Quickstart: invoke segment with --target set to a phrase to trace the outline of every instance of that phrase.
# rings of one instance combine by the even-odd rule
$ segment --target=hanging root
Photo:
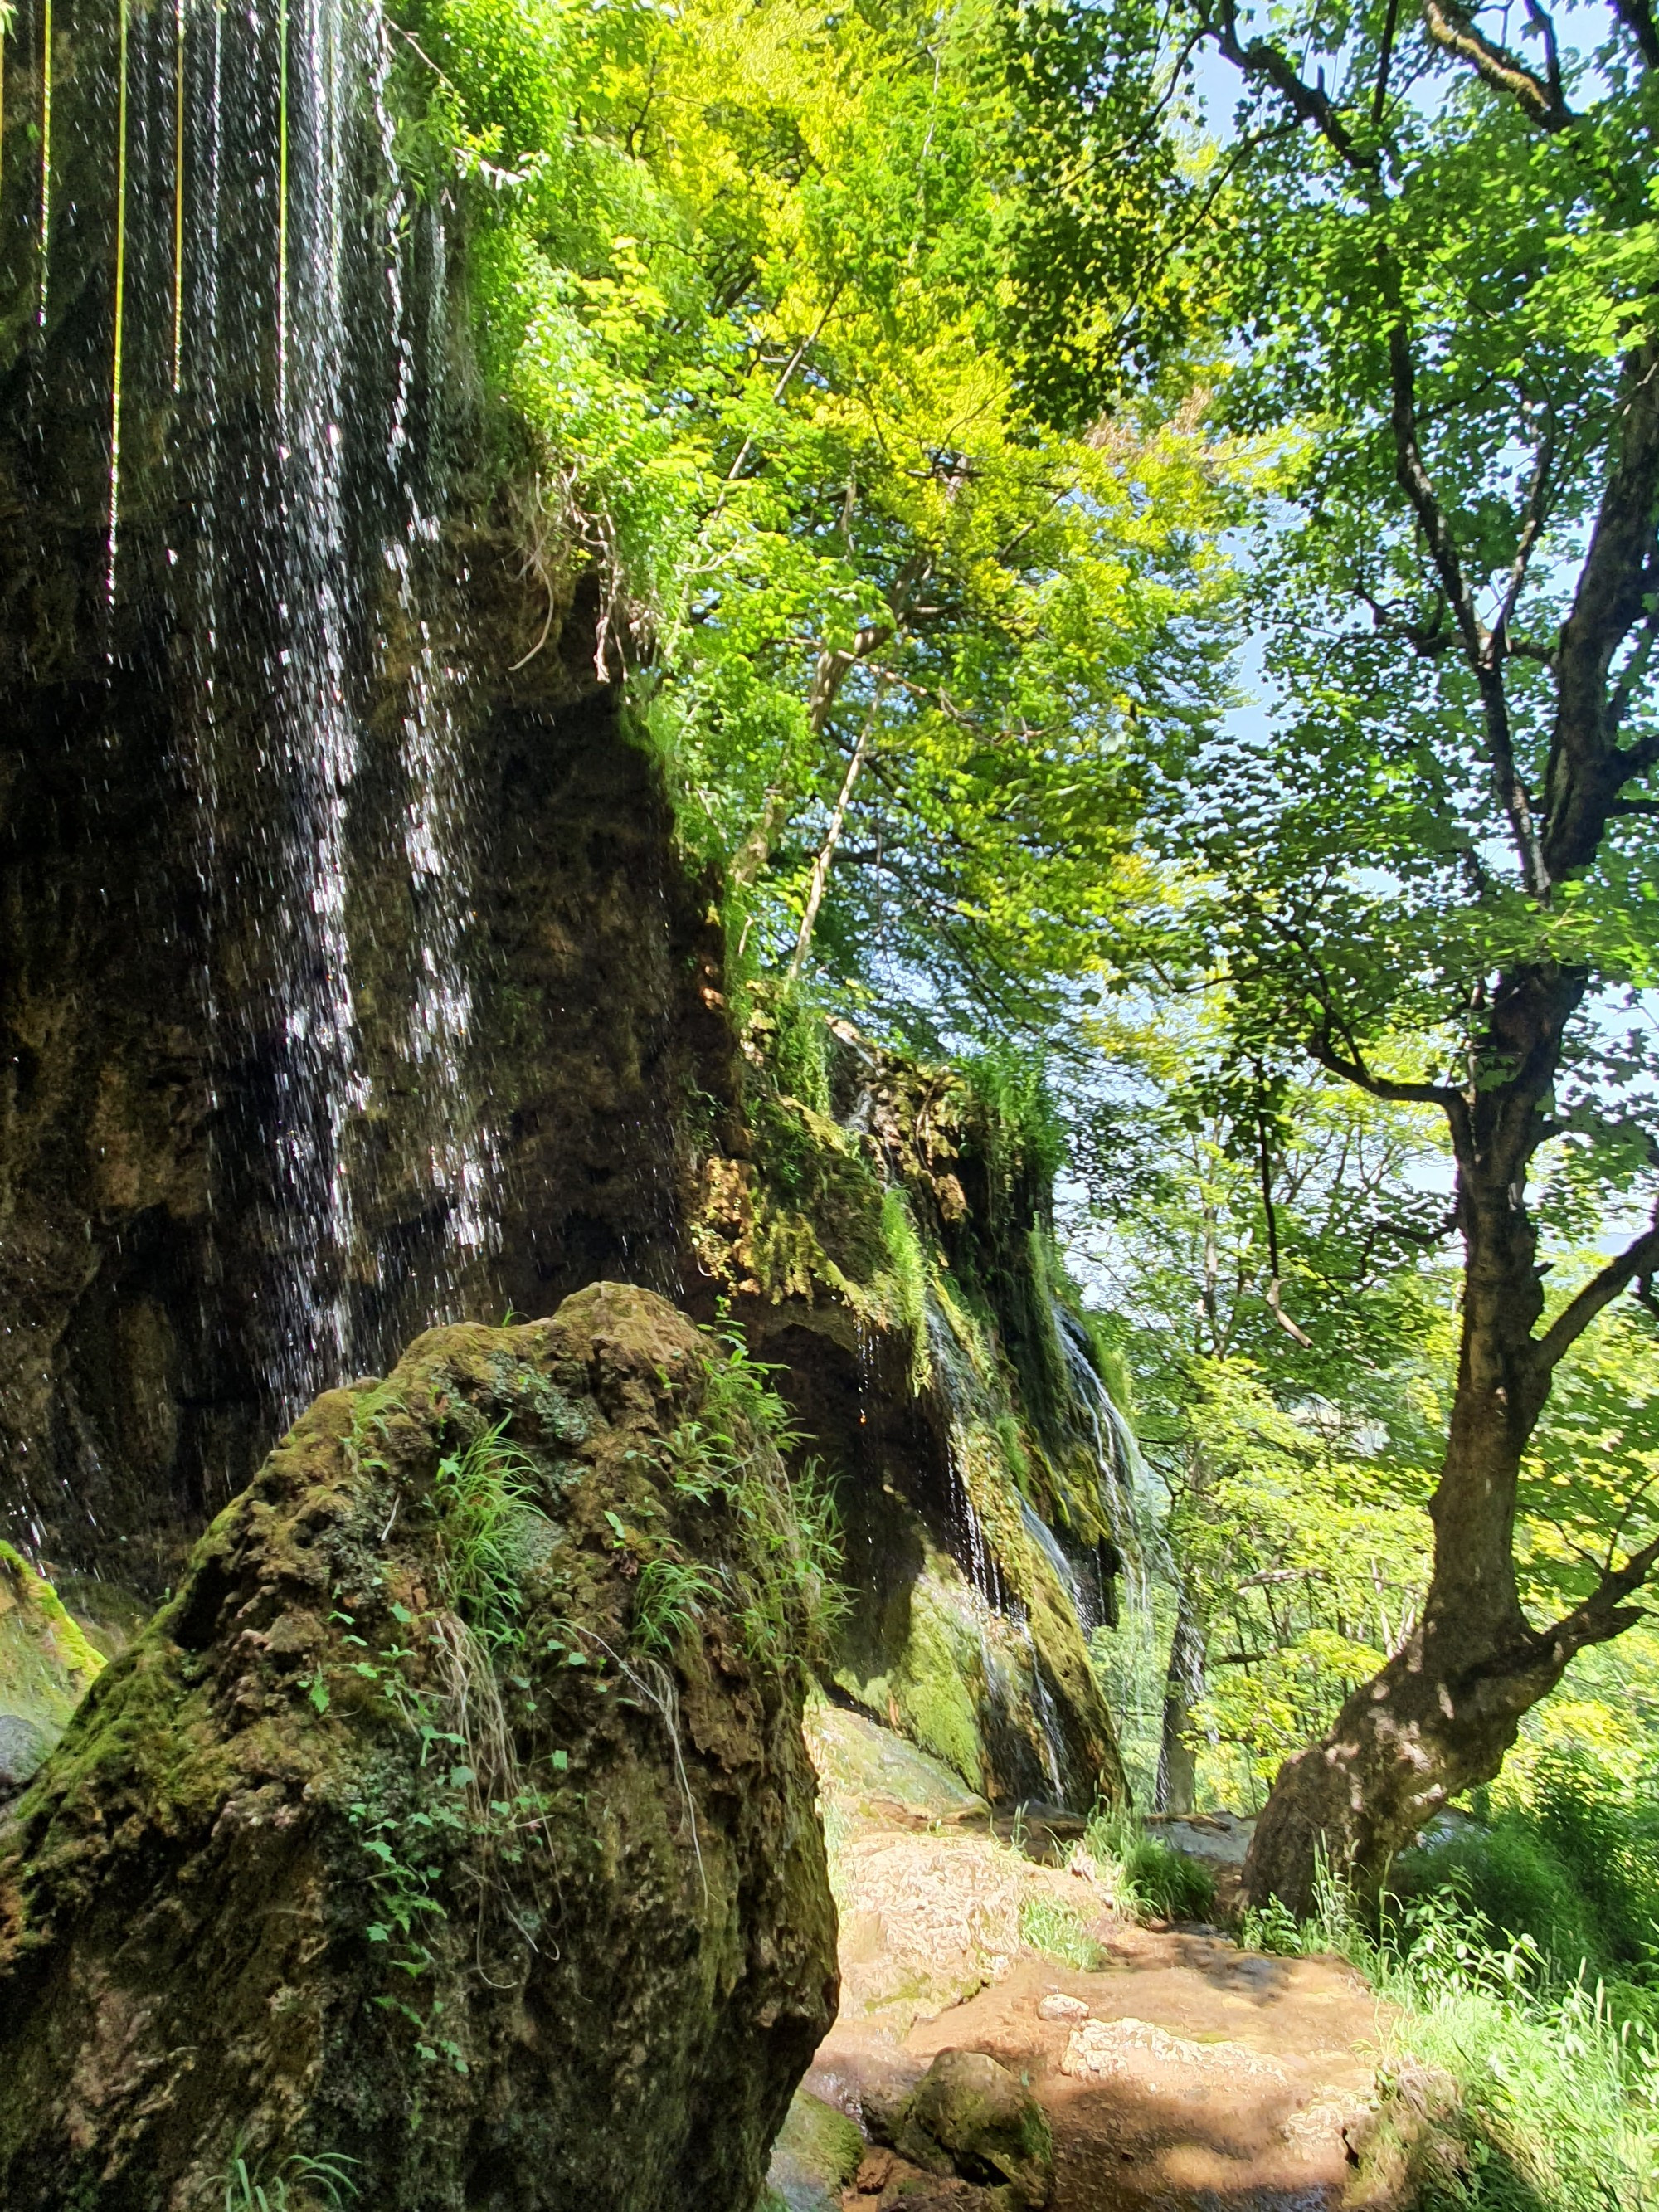
[[[706,1907],[710,1900],[710,1892],[702,1851],[694,1798],[684,1759],[677,1687],[671,1672],[659,1660],[643,1657],[630,1659],[622,1657],[596,1635],[592,1639],[613,1662],[637,1699],[659,1713],[671,1744],[677,1778],[684,1801],[692,1846]]]
[[[492,1802],[515,1803],[521,1791],[520,1771],[491,1658],[484,1645],[458,1614],[446,1610],[433,1616],[440,1682],[450,1729],[464,1747],[464,1762],[471,1775],[468,1786],[469,1813],[479,1826],[488,1826]]]

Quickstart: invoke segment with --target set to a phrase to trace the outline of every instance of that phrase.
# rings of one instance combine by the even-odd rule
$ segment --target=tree
[[[1133,1377],[1140,1439],[1170,1492],[1166,1562],[1177,1598],[1164,1698],[1157,1809],[1190,1810],[1201,1760],[1207,1788],[1254,1801],[1273,1765],[1329,1721],[1343,1698],[1391,1652],[1421,1602],[1421,1523],[1437,1402],[1430,1375],[1449,1322],[1444,1267],[1430,1256],[1444,1200],[1430,1187],[1443,1159],[1431,1114],[1324,1084],[1315,1069],[1288,1083],[1234,1064],[1224,994],[1199,1012],[1169,1000],[1134,1024],[1113,1009],[1088,1024],[1111,1076],[1107,1095],[1078,1114],[1073,1146],[1088,1199],[1067,1224],[1073,1261],[1107,1297],[1118,1342]]]
[[[1181,766],[1163,813],[1165,848],[1211,884],[1202,954],[1229,976],[1237,1064],[1280,1066],[1299,1048],[1338,1082],[1443,1115],[1455,1164],[1455,1227],[1462,1248],[1461,1339],[1444,1453],[1432,1502],[1434,1562],[1421,1617],[1398,1651],[1278,1777],[1244,1874],[1246,1899],[1307,1906],[1321,1838],[1334,1863],[1368,1881],[1449,1796],[1495,1774],[1524,1716],[1579,1652],[1640,1618],[1632,1600],[1659,1559],[1659,1528],[1635,1469],[1604,1554],[1571,1601],[1529,1617],[1517,1581],[1515,1534],[1522,1465],[1560,1366],[1598,1317],[1659,1271],[1659,1224],[1639,1228],[1571,1290],[1552,1297],[1537,1200],[1539,1171],[1596,1196],[1613,1223],[1652,1200],[1659,1147],[1653,1056],[1636,996],[1656,980],[1654,640],[1659,632],[1659,252],[1650,190],[1659,120],[1659,32],[1645,0],[1615,0],[1599,46],[1571,52],[1538,0],[1526,0],[1518,46],[1504,43],[1504,17],[1443,0],[1241,13],[1229,0],[1197,0],[1179,19],[1170,72],[1207,49],[1235,70],[1242,90],[1220,227],[1209,232],[1241,357],[1224,403],[1233,422],[1287,436],[1285,496],[1260,541],[1258,620],[1278,706],[1266,730],[1243,728]],[[1652,1357],[1650,1316],[1622,1307]]]
[[[1095,179],[1084,221],[1042,234],[1020,179],[1064,109],[1049,94],[1041,43],[1004,62],[994,0],[842,8],[817,0],[696,0],[673,9],[617,0],[579,11],[538,0],[424,0],[400,62],[432,122],[434,169],[462,171],[480,352],[497,409],[527,566],[545,592],[546,637],[575,570],[596,567],[603,586],[601,672],[627,676],[630,707],[666,766],[686,842],[724,869],[733,964],[812,972],[899,1020],[925,1004],[936,1029],[1018,1019],[1054,970],[1076,968],[1136,879],[1132,839],[1149,761],[1217,689],[1229,570],[1215,539],[1236,507],[1230,457],[1177,377],[1101,428],[1048,401],[1042,365],[1064,337],[1015,313],[1039,261],[1121,283],[1121,312],[1087,349],[1094,387],[1104,391],[1116,358],[1152,360],[1180,319],[1173,299],[1136,308],[1133,272],[1154,266],[1164,202],[1143,172],[1124,190]]]

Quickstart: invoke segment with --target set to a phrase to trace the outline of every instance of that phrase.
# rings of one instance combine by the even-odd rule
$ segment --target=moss
[[[744,1041],[752,1160],[709,1164],[694,1246],[715,1284],[748,1300],[758,1340],[787,1325],[795,1360],[809,1330],[856,1358],[857,1431],[841,1440],[854,1559],[876,1561],[849,1610],[854,1625],[834,1655],[834,1676],[872,1711],[948,1761],[974,1788],[1053,1795],[1058,1763],[1080,1808],[1123,1786],[1109,1719],[1071,1601],[1031,1540],[1025,1507],[1088,1544],[1111,1533],[1087,1415],[1078,1402],[1055,1312],[1075,1301],[1049,1232],[1057,1122],[1033,1072],[998,1060],[962,1071],[911,1064],[771,987],[754,986]],[[992,1616],[945,1558],[971,1517],[993,1566],[973,1565],[1009,1617]],[[800,1378],[809,1426],[846,1395],[842,1378]],[[891,1562],[906,1559],[903,1597],[894,1595]],[[863,1496],[878,1467],[882,1499]],[[893,1392],[918,1409],[884,1404]]]
[[[866,2143],[857,2125],[836,2107],[805,2091],[797,2091],[775,2145],[769,2180],[788,2212],[837,2212],[843,2190],[851,2183],[863,2156]]]
[[[962,1613],[942,1599],[930,1577],[915,1585],[910,1606],[910,1632],[890,1684],[890,1694],[908,1731],[918,1744],[951,1767],[972,1789],[985,1788],[988,1765],[973,1686],[983,1670],[983,1657]]]
[[[35,1729],[45,1745],[54,1743],[87,1692],[106,1665],[106,1658],[63,1604],[55,1588],[10,1545],[0,1541],[0,1713]]]
[[[707,1342],[650,1293],[599,1285],[528,1328],[438,1329],[418,1340],[386,1384],[329,1394],[301,1420],[200,1543],[176,1596],[97,1683],[9,1828],[0,1875],[0,2197],[13,2212],[53,2212],[93,2197],[139,2212],[218,2200],[238,2141],[255,2172],[326,2151],[353,2159],[364,2199],[388,2212],[460,2212],[487,2170],[518,2172],[525,2212],[580,2203],[599,2212],[752,2205],[772,2135],[834,2008],[833,1914],[793,1669],[752,1661],[726,1593],[769,1570],[763,1536],[728,1498],[678,1492],[660,1446],[711,1392]],[[514,1576],[511,1599],[445,1602],[446,1464],[493,1437],[512,1404],[514,1510],[536,1510],[552,1536],[493,1555],[489,1571]],[[641,1555],[655,1542],[704,1562],[717,1602],[659,1658],[629,1655]]]

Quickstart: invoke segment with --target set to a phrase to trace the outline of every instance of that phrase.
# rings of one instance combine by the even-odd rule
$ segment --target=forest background
[[[781,990],[1024,1098],[1061,1173],[1056,1232],[1143,1440],[1152,1603],[1100,1653],[1144,1798],[1255,1808],[1285,1759],[1253,1902],[1317,1905],[1316,1834],[1342,1828],[1299,1750],[1395,1729],[1354,1756],[1367,1818],[1337,1838],[1370,1886],[1443,1802],[1474,1806],[1492,1844],[1439,1848],[1488,1927],[1646,1986],[1659,1902],[1595,1905],[1585,1868],[1652,1859],[1659,1638],[1633,1598],[1659,1552],[1654,848],[1659,473],[1659,33],[1647,8],[1323,7],[960,5],[422,0],[398,11],[406,165],[466,204],[477,368],[498,483],[548,626],[585,574],[602,590],[599,663],[665,769],[685,847],[723,880],[732,996]]]

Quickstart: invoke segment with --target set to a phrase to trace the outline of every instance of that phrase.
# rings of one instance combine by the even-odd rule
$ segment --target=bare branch
[[[1495,630],[1507,647],[1508,635],[1532,557],[1542,530],[1554,449],[1553,433],[1547,433],[1540,442],[1504,601]]]
[[[1659,1266],[1659,1223],[1656,1222],[1579,1291],[1540,1339],[1534,1340],[1536,1364],[1542,1372],[1549,1373],[1598,1315],[1633,1281]]]
[[[1485,37],[1455,0],[1425,0],[1425,19],[1431,40],[1473,68],[1487,84],[1514,99],[1530,120],[1547,131],[1565,130],[1577,119],[1560,97],[1559,67],[1554,64],[1553,33],[1547,39],[1553,84],[1540,78],[1517,57]]]

